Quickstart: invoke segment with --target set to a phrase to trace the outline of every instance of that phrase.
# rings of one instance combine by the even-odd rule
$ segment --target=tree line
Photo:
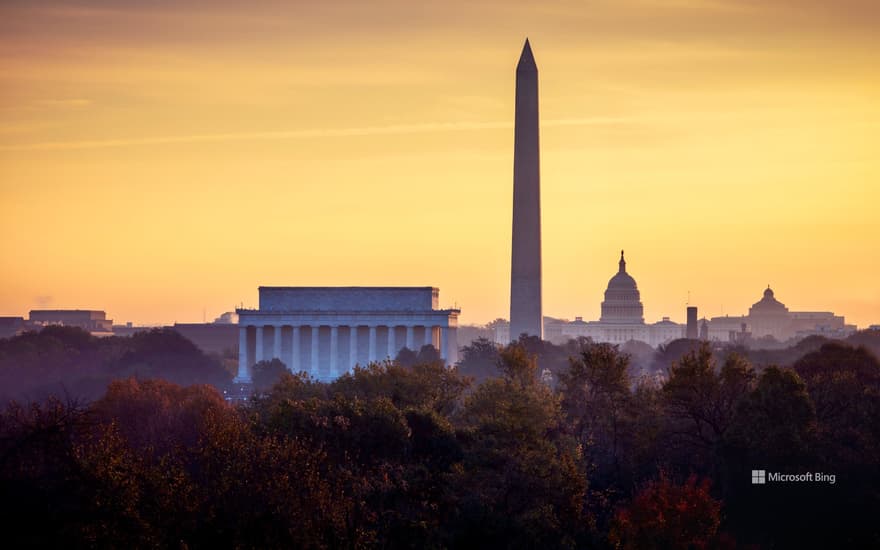
[[[4,541],[12,547],[46,546],[155,548],[280,547],[323,548],[701,548],[878,547],[880,530],[873,516],[880,507],[878,460],[880,449],[880,363],[869,349],[831,341],[802,356],[790,367],[754,366],[746,357],[697,344],[669,364],[663,378],[633,376],[629,356],[614,345],[572,342],[566,368],[555,368],[552,384],[545,379],[532,341],[522,340],[503,348],[478,341],[479,350],[465,349],[460,369],[414,359],[370,364],[327,384],[282,369],[245,404],[232,405],[213,387],[138,376],[111,381],[102,397],[86,404],[55,397],[26,404],[11,402],[0,416],[0,479]],[[823,472],[836,475],[836,483],[752,485],[753,469],[790,473]],[[494,358],[493,372],[477,381],[467,371],[487,353]]]

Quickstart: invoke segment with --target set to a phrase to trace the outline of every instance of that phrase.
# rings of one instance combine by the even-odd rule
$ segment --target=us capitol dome
[[[626,271],[626,263],[622,249],[619,264],[619,270],[610,280],[604,294],[604,300],[601,305],[601,315],[600,322],[607,323],[644,324],[643,307],[636,281]]]
[[[597,342],[621,344],[631,341],[644,342],[654,347],[684,336],[684,325],[673,322],[667,317],[656,323],[645,324],[643,306],[636,281],[626,270],[626,260],[622,249],[617,273],[612,276],[608,283],[601,306],[601,318],[597,321],[584,322],[579,316],[575,321],[566,324],[561,328],[562,338],[588,337]]]

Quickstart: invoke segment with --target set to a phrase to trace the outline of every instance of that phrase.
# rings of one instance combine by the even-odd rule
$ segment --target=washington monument
[[[510,319],[510,338],[515,341],[522,333],[543,338],[542,313],[541,234],[539,144],[538,72],[528,39],[524,45],[516,70],[513,216]]]

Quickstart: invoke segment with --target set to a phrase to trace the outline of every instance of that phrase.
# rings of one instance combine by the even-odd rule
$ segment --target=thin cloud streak
[[[278,131],[204,134],[99,140],[88,140],[57,142],[42,142],[0,146],[0,151],[40,151],[93,149],[138,146],[254,140],[276,140],[310,138],[421,134],[428,133],[498,129],[513,129],[513,122],[460,122],[458,123],[430,123],[331,129],[317,129]],[[645,117],[592,117],[546,120],[541,122],[543,127],[578,126],[623,124],[644,121]]]

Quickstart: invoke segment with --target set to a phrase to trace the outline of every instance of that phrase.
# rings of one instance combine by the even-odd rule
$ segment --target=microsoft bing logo
[[[767,484],[768,481],[773,483],[808,482],[817,483],[815,482],[826,483],[833,485],[836,483],[836,475],[822,472],[810,472],[790,474],[791,473],[769,472],[769,473],[764,470],[751,470],[751,484],[756,485],[760,485]]]

